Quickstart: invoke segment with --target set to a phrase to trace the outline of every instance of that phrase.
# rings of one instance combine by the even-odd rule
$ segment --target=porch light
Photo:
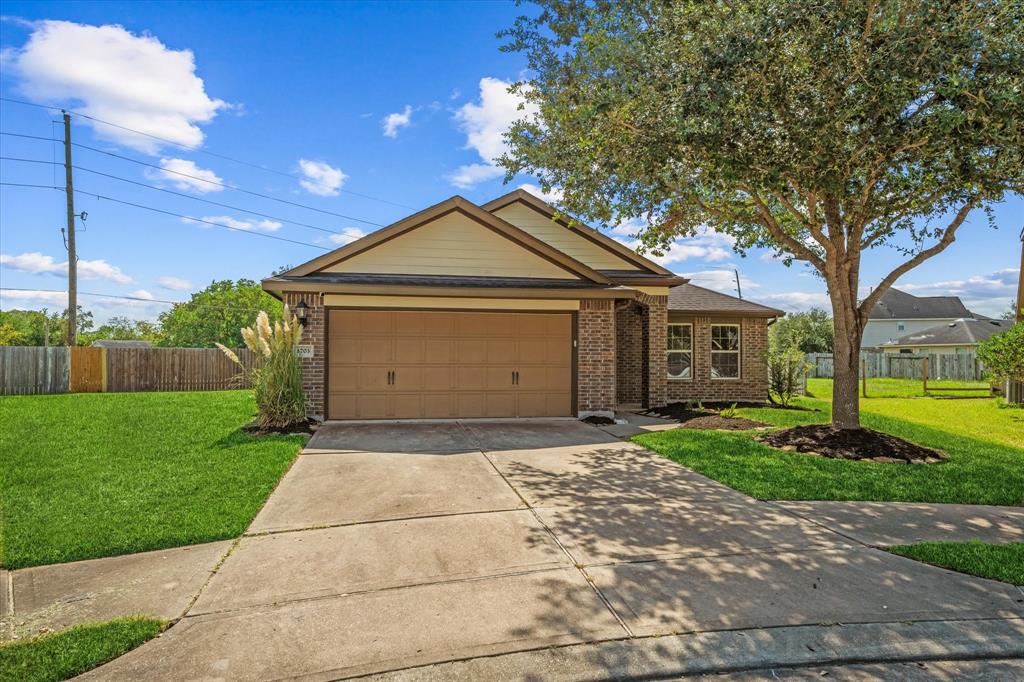
[[[305,302],[300,300],[298,304],[294,307],[293,311],[296,317],[300,323],[304,323],[306,321],[308,313],[308,307]]]

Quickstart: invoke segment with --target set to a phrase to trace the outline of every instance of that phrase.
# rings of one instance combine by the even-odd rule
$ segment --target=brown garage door
[[[570,416],[572,408],[572,318],[570,313],[494,313],[431,311],[331,310],[328,315],[328,417],[332,419],[517,417]]]

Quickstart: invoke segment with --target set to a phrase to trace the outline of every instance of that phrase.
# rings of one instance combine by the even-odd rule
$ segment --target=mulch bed
[[[713,410],[698,410],[687,407],[686,403],[673,403],[662,407],[651,409],[643,414],[668,419],[679,422],[683,428],[718,430],[747,430],[766,427],[768,424],[740,417],[725,417]],[[731,407],[732,403],[723,404],[723,408]]]
[[[579,420],[591,425],[600,426],[612,425],[616,423],[613,419],[603,416],[593,415]]]
[[[828,424],[800,426],[764,434],[756,437],[758,441],[779,449],[845,460],[862,460],[889,463],[910,463],[921,464],[938,462],[949,458],[947,454],[940,451],[914,444],[891,435],[865,428],[857,429],[835,429]]]
[[[304,421],[295,423],[286,427],[264,429],[260,427],[256,421],[242,427],[242,431],[250,435],[256,436],[277,435],[312,435],[319,428],[320,423],[312,419],[308,419]]]

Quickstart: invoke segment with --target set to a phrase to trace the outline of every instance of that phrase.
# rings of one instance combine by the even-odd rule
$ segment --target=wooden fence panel
[[[70,391],[74,393],[83,392],[100,392],[104,390],[104,373],[106,369],[104,359],[104,349],[91,347],[71,347],[70,352]]]
[[[898,378],[923,380],[924,372],[924,360],[928,358],[929,370],[929,380],[980,381],[984,379],[984,369],[974,352],[964,353],[915,354],[893,353],[885,353],[861,351],[860,355],[867,378]],[[806,356],[809,366],[809,377],[831,378],[835,375],[832,354],[822,353],[811,353]]]
[[[69,355],[67,347],[30,347],[0,346],[0,394],[13,395],[67,393],[69,389]]]
[[[217,348],[154,348],[142,349],[112,348],[107,350],[108,392],[220,390],[249,387],[240,377],[241,370]],[[247,349],[236,349],[236,354],[249,369],[255,364],[255,355]]]

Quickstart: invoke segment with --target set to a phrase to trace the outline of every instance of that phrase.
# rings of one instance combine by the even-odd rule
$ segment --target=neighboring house
[[[886,352],[911,353],[960,353],[974,351],[978,345],[994,335],[1010,329],[1012,321],[987,318],[982,319],[962,318],[949,323],[937,325],[918,332],[909,334],[882,345],[881,349]]]
[[[312,417],[331,419],[518,417],[609,415],[619,406],[659,406],[678,399],[763,400],[767,398],[767,323],[783,312],[689,285],[684,279],[593,229],[559,218],[554,208],[520,189],[481,206],[456,196],[311,261],[262,282],[264,289],[286,302],[304,321],[303,378]]]
[[[94,347],[108,348],[106,349],[117,348],[144,349],[153,347],[149,341],[141,340],[125,340],[103,339],[94,341],[91,345]]]
[[[957,296],[935,297],[918,297],[891,287],[882,297],[871,312],[863,333],[861,344],[862,348],[876,348],[909,334],[920,332],[940,324],[949,323],[959,319],[976,317],[963,304]]]

